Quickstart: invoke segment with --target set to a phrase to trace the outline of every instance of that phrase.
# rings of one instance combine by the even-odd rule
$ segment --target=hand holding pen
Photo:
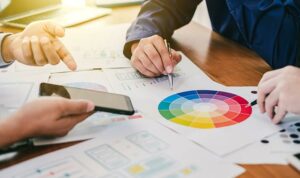
[[[150,37],[142,39],[138,42],[134,43],[131,47],[132,56],[131,58],[131,62],[134,68],[135,68],[144,75],[150,77],[156,77],[162,75],[166,75],[172,73],[174,68],[181,60],[181,55],[177,51],[170,49],[170,53],[169,51],[167,46],[166,46],[163,38],[157,35],[155,35]]]

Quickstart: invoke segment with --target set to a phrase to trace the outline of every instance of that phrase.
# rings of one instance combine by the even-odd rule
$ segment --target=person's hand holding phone
[[[92,102],[84,100],[71,100],[63,98],[55,97],[42,97],[26,104],[21,108],[17,112],[7,119],[2,120],[0,125],[1,127],[0,135],[6,135],[6,137],[0,140],[0,147],[4,146],[9,145],[15,142],[26,138],[42,136],[62,136],[67,134],[74,126],[88,117],[94,110],[94,105]]]
[[[181,56],[177,51],[173,50],[171,52],[171,58],[169,52],[166,46],[163,38],[157,35],[155,35],[150,37],[142,39],[138,42],[134,43],[131,47],[132,56],[131,58],[131,62],[134,68],[135,68],[141,73],[146,76],[151,77],[155,77],[163,74],[166,75],[173,72],[174,67],[181,61]]]
[[[75,61],[70,53],[63,44],[58,38],[63,37],[65,34],[64,28],[59,25],[54,23],[50,21],[38,21],[30,24],[25,28],[23,32],[17,33],[9,36],[4,39],[2,47],[2,56],[6,62],[11,62],[14,60],[16,60],[23,64],[37,66],[43,66],[47,64],[55,65],[61,62],[61,61],[65,63],[67,67],[71,70],[76,70],[77,66]]]

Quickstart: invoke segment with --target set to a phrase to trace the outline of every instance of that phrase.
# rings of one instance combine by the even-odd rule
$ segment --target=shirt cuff
[[[5,62],[2,56],[1,49],[2,51],[2,46],[4,39],[8,36],[12,34],[10,33],[0,33],[0,67],[5,67],[13,63],[14,62],[8,62],[10,63]]]

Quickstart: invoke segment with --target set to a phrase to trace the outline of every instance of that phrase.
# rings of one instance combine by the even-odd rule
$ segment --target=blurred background
[[[115,9],[120,10],[121,7],[125,8],[134,6],[136,10],[134,14],[136,16],[139,10],[140,6],[145,0],[0,0],[0,23],[5,25],[14,27],[23,28],[28,24],[34,21],[48,19],[55,21],[66,27],[72,26],[106,16],[111,15]],[[211,29],[211,25],[205,1],[203,1],[199,6],[197,10],[193,19],[196,22],[210,29]],[[123,18],[120,14],[117,18]]]

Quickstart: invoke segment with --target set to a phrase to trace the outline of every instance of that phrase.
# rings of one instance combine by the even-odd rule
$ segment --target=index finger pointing
[[[55,48],[58,54],[61,59],[69,69],[74,71],[75,69],[76,71],[77,65],[74,59],[71,54],[62,43],[58,40],[57,39],[54,43]]]

